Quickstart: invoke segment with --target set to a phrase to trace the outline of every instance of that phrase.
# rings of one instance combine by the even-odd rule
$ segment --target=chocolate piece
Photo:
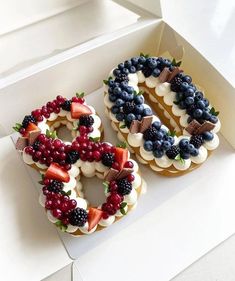
[[[39,129],[32,131],[29,132],[29,145],[32,145],[40,134],[41,134],[41,130]]]
[[[28,147],[28,138],[24,137],[19,137],[17,141],[15,146],[17,150],[18,150],[22,151],[27,145]]]
[[[201,134],[207,131],[210,131],[216,126],[212,123],[207,121],[203,123],[195,132],[197,134]]]
[[[119,171],[112,168],[108,170],[105,174],[104,178],[105,180],[111,182],[109,181],[115,180],[119,173]]]
[[[185,129],[186,131],[192,135],[195,134],[199,127],[200,129],[201,125],[197,120],[193,119],[188,125]]]
[[[159,77],[158,76],[160,82],[163,83],[167,81],[168,81],[168,77],[170,76],[171,72],[166,66],[160,74]]]
[[[167,82],[171,82],[172,79],[178,74],[184,70],[181,70],[177,67],[175,67],[168,77]]]
[[[142,119],[139,132],[143,133],[147,128],[149,128],[152,123],[153,116],[144,116],[146,117],[142,117],[144,118]]]
[[[133,169],[129,168],[123,168],[119,173],[116,179],[118,179],[118,180],[126,177],[134,171]]]
[[[138,133],[140,128],[140,124],[142,124],[137,120],[133,120],[131,123],[130,128],[130,132],[133,134]]]

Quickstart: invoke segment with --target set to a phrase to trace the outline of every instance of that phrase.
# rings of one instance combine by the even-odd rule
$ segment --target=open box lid
[[[0,3],[0,52],[1,56],[0,77],[0,84],[5,82],[14,75],[22,78],[19,73],[36,64],[63,52],[88,42],[96,38],[116,32],[134,25],[138,25],[147,20],[161,16],[160,0],[154,1],[150,0],[146,1],[120,0],[113,1],[109,0],[46,0],[37,1],[23,0],[24,1],[8,0],[10,1]],[[37,72],[36,67],[33,72]]]

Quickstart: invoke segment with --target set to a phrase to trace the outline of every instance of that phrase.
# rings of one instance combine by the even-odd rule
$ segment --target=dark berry
[[[206,141],[211,141],[214,137],[213,133],[208,131],[206,133],[205,131],[202,135],[203,139]]]
[[[73,210],[69,213],[69,220],[70,224],[75,226],[82,227],[84,226],[88,219],[88,215],[86,210],[82,208],[77,208]]]
[[[176,76],[171,82],[171,90],[175,92],[180,92],[181,90],[181,85],[183,81],[179,76]]]
[[[175,159],[175,158],[180,152],[180,148],[178,146],[174,145],[170,148],[170,149],[166,151],[166,154],[169,159]]]
[[[134,110],[135,106],[133,102],[126,102],[123,106],[123,111],[125,114],[132,113]]]
[[[79,119],[79,125],[81,126],[90,127],[94,124],[94,120],[92,116],[90,115],[81,115]]]
[[[203,143],[204,142],[203,137],[202,135],[193,135],[190,140],[190,142],[194,147],[198,149]]]
[[[48,191],[56,193],[58,193],[62,191],[64,184],[61,182],[56,180],[52,180],[48,186],[48,188],[47,186]]]
[[[147,77],[151,76],[152,72],[152,69],[150,67],[146,66],[144,66],[142,70],[143,73],[145,77]]]
[[[126,81],[128,82],[129,80],[127,75],[125,74],[120,73],[120,74],[117,75],[115,79],[115,83],[116,82],[120,83]]]
[[[40,145],[40,142],[39,141],[35,141],[33,145],[33,149],[36,150],[38,150]]]
[[[66,111],[70,111],[71,109],[71,101],[70,100],[66,100],[61,106],[62,109]]]
[[[131,193],[132,188],[132,184],[125,178],[121,179],[117,181],[118,188],[118,192],[119,194],[125,196],[123,195],[127,195]]]
[[[22,125],[22,127],[26,129],[29,124],[29,123],[33,123],[36,124],[36,122],[35,118],[31,115],[26,115],[23,120]]]
[[[159,158],[161,158],[164,154],[164,150],[162,149],[156,149],[158,150],[154,150],[153,153],[154,157]]]
[[[74,150],[75,151],[71,151],[67,153],[66,162],[66,163],[71,164],[77,163],[76,162],[79,158],[79,154],[78,152]]]
[[[153,141],[157,140],[157,133],[158,131],[155,127],[151,126],[149,128],[145,130],[143,136],[144,140],[149,140]]]
[[[144,144],[144,149],[147,151],[152,151],[153,149],[153,142],[149,140],[147,141],[145,141]]]
[[[104,153],[101,158],[103,165],[108,166],[106,167],[111,167],[115,160],[114,154],[110,152],[106,153]]]

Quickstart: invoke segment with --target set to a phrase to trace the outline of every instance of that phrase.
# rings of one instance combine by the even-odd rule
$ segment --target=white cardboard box
[[[234,152],[230,145],[235,146],[235,128],[231,125],[235,118],[234,108],[235,90],[193,47],[162,20],[158,1],[148,1],[146,6],[140,1],[82,1],[81,6],[77,6],[64,12],[16,31],[15,37],[21,36],[29,27],[33,35],[41,36],[41,43],[35,52],[45,51],[44,56],[40,53],[32,56],[30,60],[18,62],[18,67],[6,70],[0,81],[0,122],[2,135],[11,133],[11,126],[33,108],[46,102],[59,93],[68,96],[79,90],[84,90],[89,94],[99,88],[113,66],[124,59],[142,52],[157,55],[170,53],[178,59],[183,56],[182,68],[193,77],[194,82],[206,90],[207,95],[215,106],[221,112],[220,117],[223,125],[222,134],[231,143],[229,144],[221,137],[222,143],[220,147],[208,161],[199,170],[178,179],[169,179],[160,177],[147,169],[143,168],[149,186],[148,192],[140,202],[139,208],[122,221],[109,229],[91,236],[75,240],[61,235],[67,249],[73,258],[80,257],[75,262],[84,280],[100,280],[97,273],[110,255],[115,255],[107,271],[111,272],[120,259],[124,248],[133,249],[125,253],[127,264],[127,276],[137,280],[137,276],[145,278],[147,271],[149,279],[168,280],[215,246],[235,232],[233,218],[234,208],[232,199],[235,195],[232,186],[234,179],[231,169],[235,160]],[[98,98],[102,92],[98,91],[87,96],[96,107],[98,112],[102,113],[102,100]],[[106,24],[99,23],[97,30],[87,19],[90,12],[101,18]],[[62,21],[68,20],[73,14],[77,20],[77,25],[58,24]],[[117,24],[113,22],[114,15],[125,16],[125,20]],[[115,133],[108,129],[107,138],[115,138]],[[6,113],[5,108],[13,108],[12,113],[5,118]],[[44,24],[49,27],[46,33],[41,28]],[[53,39],[60,39],[59,43],[68,44],[65,48]],[[30,56],[32,52],[28,50],[24,53]],[[81,9],[87,17],[81,17]],[[147,256],[148,262],[140,261]],[[94,270],[89,270],[91,262]],[[60,50],[54,54],[55,47]],[[142,266],[134,267],[137,262]],[[104,12],[108,4],[108,13]],[[65,33],[68,37],[59,37]],[[138,243],[138,252],[134,251]],[[72,29],[80,31],[75,34]],[[132,3],[139,3],[138,7]],[[133,269],[131,276],[129,269]],[[117,273],[116,278],[121,278]],[[223,96],[217,94],[219,91]]]

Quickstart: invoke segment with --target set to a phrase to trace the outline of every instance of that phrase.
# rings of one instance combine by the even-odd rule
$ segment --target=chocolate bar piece
[[[116,179],[119,173],[119,171],[112,168],[109,170],[108,169],[108,173],[107,171],[104,177],[104,179],[110,182],[111,181]]]
[[[184,70],[181,70],[177,67],[175,67],[168,77],[167,82],[171,82],[177,74],[178,74]]]
[[[143,117],[140,127],[140,130],[138,130],[142,133],[148,128],[149,128],[152,122],[153,116],[147,116]]]
[[[166,66],[160,74],[159,77],[158,76],[160,82],[163,83],[167,81],[168,81],[168,77],[170,76],[171,72]]]
[[[40,134],[41,134],[41,130],[39,128],[38,130],[30,131],[29,134],[29,145],[32,145]]]
[[[130,127],[130,131],[133,135],[134,134],[139,132],[141,123],[137,120],[133,120],[131,123]]]
[[[17,141],[15,146],[17,150],[18,150],[22,151],[27,145],[28,147],[28,138],[24,137],[19,137]]]
[[[204,122],[196,131],[196,134],[201,134],[207,131],[211,131],[215,126],[214,124],[208,121]]]
[[[196,134],[196,131],[199,130],[197,129],[201,127],[201,125],[197,120],[193,119],[188,125],[185,129],[188,133],[192,134],[190,135]]]
[[[123,168],[119,173],[116,179],[121,179],[126,177],[133,172],[133,169],[129,168]]]

